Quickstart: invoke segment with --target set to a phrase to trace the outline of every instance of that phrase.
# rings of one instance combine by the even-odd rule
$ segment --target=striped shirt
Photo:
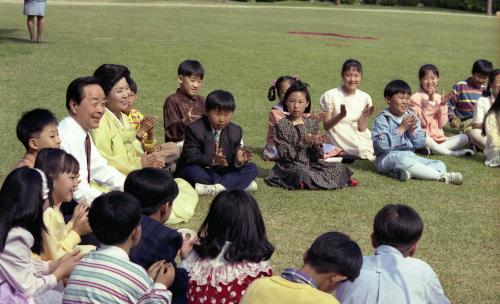
[[[474,109],[474,105],[481,96],[486,87],[482,86],[478,87],[471,84],[471,78],[466,79],[468,80],[460,81],[454,85],[452,90],[455,96],[449,100],[448,105],[448,116],[455,116],[461,120],[465,120],[473,117]]]
[[[67,304],[80,303],[138,303],[142,304],[153,303],[170,303],[172,295],[162,283],[154,283],[142,267],[130,261],[126,252],[119,247],[103,245],[99,250],[90,253],[80,261],[71,274],[64,293],[63,303]]]

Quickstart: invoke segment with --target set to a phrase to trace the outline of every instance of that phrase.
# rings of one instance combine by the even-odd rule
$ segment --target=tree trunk
[[[492,4],[493,0],[487,0],[487,15],[492,15]]]
[[[340,0],[336,0],[336,2],[335,0],[336,6],[340,6],[341,5]],[[487,0],[490,1],[492,0]]]

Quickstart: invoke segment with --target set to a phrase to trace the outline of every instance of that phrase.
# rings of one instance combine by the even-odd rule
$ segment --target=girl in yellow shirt
[[[88,205],[84,202],[80,202],[75,209],[71,220],[65,224],[63,215],[60,210],[61,203],[71,201],[74,192],[77,188],[79,181],[79,163],[73,156],[60,149],[49,148],[39,151],[35,163],[35,167],[45,172],[53,184],[53,189],[49,199],[50,206],[43,212],[43,220],[47,230],[43,232],[43,253],[40,257],[44,260],[54,260],[58,259],[64,255],[73,251],[77,248],[83,253],[87,253],[95,249],[95,246],[89,245],[78,245],[81,241],[80,236],[85,235],[91,232],[87,216],[87,211]]]

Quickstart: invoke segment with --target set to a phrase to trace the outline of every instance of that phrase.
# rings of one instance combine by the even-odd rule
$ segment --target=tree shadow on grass
[[[0,28],[0,43],[3,43],[8,41],[12,42],[21,43],[32,43],[30,39],[27,38],[14,36],[14,35],[23,30],[21,30],[17,28]]]
[[[347,164],[348,167],[359,170],[364,171],[370,172],[377,173],[376,169],[375,168],[375,163],[368,160],[357,160],[353,163],[349,164]]]

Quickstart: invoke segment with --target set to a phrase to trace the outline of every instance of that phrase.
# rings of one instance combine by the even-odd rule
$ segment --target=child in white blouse
[[[62,278],[68,276],[82,256],[76,251],[65,255],[57,261],[43,262],[32,259],[32,253],[40,254],[43,250],[42,241],[42,232],[45,228],[42,217],[43,209],[48,206],[48,198],[50,194],[49,184],[45,175],[42,171],[25,167],[21,167],[11,172],[6,178],[0,190],[0,285],[2,299],[9,303],[35,303],[37,299],[43,298],[45,302],[56,303],[62,299],[62,293],[55,291],[54,288]]]

